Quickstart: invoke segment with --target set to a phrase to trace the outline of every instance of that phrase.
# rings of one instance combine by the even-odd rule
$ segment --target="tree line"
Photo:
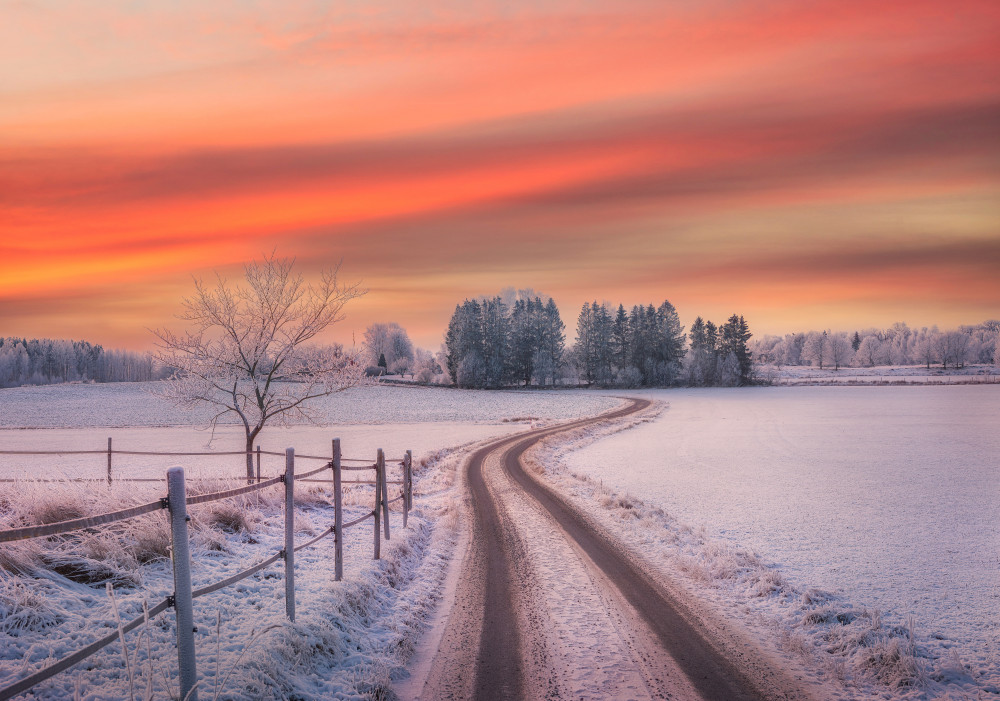
[[[901,321],[886,329],[871,328],[852,332],[814,331],[775,336],[765,336],[757,341],[753,348],[759,362],[776,366],[815,366],[819,368],[866,367],[900,365],[923,365],[928,368],[933,364],[939,364],[944,368],[962,368],[966,363],[981,364],[1000,363],[1000,321],[990,320],[978,325],[962,326],[955,330],[941,331],[936,327],[913,329]]]
[[[116,349],[105,349],[100,345],[94,345],[86,341],[0,337],[0,387],[47,384],[76,381],[112,382],[127,381],[146,381],[160,379],[166,375],[166,371],[154,361],[150,354]]]

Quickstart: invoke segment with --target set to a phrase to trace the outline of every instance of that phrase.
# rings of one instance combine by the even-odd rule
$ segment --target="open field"
[[[668,402],[668,408],[656,420],[565,455],[566,468],[668,513],[712,541],[756,553],[799,591],[815,588],[837,594],[842,605],[880,611],[887,625],[905,625],[911,617],[926,651],[939,659],[954,656],[981,674],[980,681],[1000,694],[1000,620],[996,615],[1000,602],[1000,436],[995,427],[1000,412],[1000,391],[993,387],[927,387],[818,387],[657,391],[635,394]],[[734,604],[748,598],[759,611],[768,605],[732,588],[706,588],[706,596]]]
[[[636,547],[669,577],[675,574],[709,607],[743,624],[786,658],[790,668],[810,668],[807,679],[819,698],[977,699],[1000,694],[997,606],[1000,602],[1000,485],[995,458],[1000,449],[994,418],[1000,414],[1000,394],[995,387],[792,387],[628,392],[660,401],[661,412],[637,423],[559,442],[537,452],[547,480],[573,497],[626,544]],[[355,693],[374,678],[404,680],[410,655],[441,603],[448,600],[445,567],[457,551],[456,519],[465,486],[454,478],[468,447],[435,458],[438,449],[501,437],[526,428],[596,414],[620,405],[619,392],[476,392],[430,388],[378,387],[333,397],[326,406],[330,427],[267,428],[260,438],[265,449],[327,455],[332,437],[341,437],[346,457],[366,457],[382,446],[390,457],[412,448],[417,459],[430,458],[418,477],[412,533],[395,535],[385,563],[370,561],[370,529],[348,533],[346,584],[331,587],[323,550],[305,557],[304,602],[353,615],[345,635],[370,641],[354,656],[338,637],[321,668],[301,664],[280,678],[281,693]],[[199,418],[148,396],[143,385],[67,385],[0,390],[1,449],[104,450],[111,435],[116,449],[203,451],[208,435],[193,428]],[[109,618],[106,596],[51,572],[25,579],[0,571],[8,624],[24,614],[26,587],[35,582],[49,605],[34,599],[44,617],[35,630],[18,632],[0,676],[11,675],[29,649],[33,665],[86,639],[87,621]],[[818,653],[832,644],[803,620],[831,613],[883,626],[886,646],[912,626],[917,668],[880,683],[857,669],[811,667],[798,652]],[[265,579],[202,610],[206,620],[222,609],[231,630],[221,652],[222,665],[234,663],[241,643],[261,620],[281,625],[280,580]],[[105,477],[105,455],[0,457],[0,477]],[[182,464],[196,474],[242,475],[242,457],[182,457],[113,456],[115,476],[160,476],[168,465]],[[252,666],[233,675],[232,689],[260,682],[260,669],[275,669],[274,655],[296,655],[297,635],[326,646],[334,619],[319,617],[255,651]],[[255,559],[243,533],[202,535],[202,551],[237,554],[236,562],[213,554],[198,581],[211,581]],[[110,647],[83,682],[109,695],[124,691],[122,657]],[[43,500],[79,489],[81,485],[20,484],[6,498]],[[239,428],[221,426],[211,450],[239,450],[243,444]],[[167,569],[154,563],[139,576],[145,587],[168,590]],[[266,545],[275,539],[268,511],[254,517],[253,539]],[[326,517],[322,497],[310,504],[309,518],[319,528]],[[121,602],[131,612],[144,594],[125,588]],[[264,613],[247,617],[240,603],[248,595]],[[49,688],[49,699],[72,689],[73,677]],[[263,474],[278,473],[280,458],[264,461]],[[169,631],[154,632],[166,650],[170,655]],[[73,628],[68,639],[52,621]]]

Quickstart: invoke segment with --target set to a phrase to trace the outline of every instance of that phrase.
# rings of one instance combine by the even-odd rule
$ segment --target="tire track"
[[[543,632],[537,631],[539,596],[528,565],[522,538],[530,538],[508,514],[505,502],[528,495],[558,527],[559,534],[572,545],[593,573],[579,586],[591,586],[603,582],[603,595],[616,599],[622,618],[631,620],[637,661],[643,668],[650,696],[666,698],[697,698],[706,701],[757,701],[767,698],[803,698],[799,693],[776,693],[774,680],[782,675],[757,664],[753,679],[768,678],[766,695],[730,658],[734,650],[724,653],[699,624],[695,615],[561,497],[523,470],[522,455],[545,437],[641,412],[651,404],[648,400],[630,399],[625,407],[609,413],[509,437],[484,446],[470,456],[466,475],[473,514],[471,545],[441,647],[421,699],[473,698],[481,700],[561,697],[547,657]],[[487,475],[487,461],[495,471],[502,470],[510,487],[498,487],[499,481]],[[670,685],[663,680],[684,675],[683,683]]]

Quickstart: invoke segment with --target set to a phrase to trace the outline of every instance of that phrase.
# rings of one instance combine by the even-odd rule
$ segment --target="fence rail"
[[[387,481],[383,451],[379,449],[374,463],[363,459],[351,459],[368,465],[343,467],[339,439],[333,439],[333,458],[313,456],[296,456],[292,447],[281,453],[256,450],[257,455],[285,455],[285,473],[262,481],[258,469],[255,483],[227,490],[187,497],[183,468],[173,467],[166,472],[167,496],[156,501],[122,510],[45,525],[0,530],[0,543],[62,534],[125,520],[162,510],[169,511],[174,582],[174,594],[150,609],[144,603],[144,614],[104,637],[50,665],[0,689],[0,701],[22,694],[43,681],[74,666],[120,638],[143,623],[171,608],[175,610],[181,698],[197,701],[193,614],[193,600],[230,586],[259,572],[280,560],[284,561],[286,614],[291,621],[295,620],[294,553],[310,547],[331,534],[335,538],[334,579],[340,581],[343,575],[343,532],[374,517],[374,558],[379,559],[382,528],[386,539],[390,539],[389,504],[402,500],[404,528],[412,505],[412,452],[408,451],[403,459],[397,461],[402,469],[402,480]],[[285,490],[284,548],[251,567],[217,582],[195,589],[191,586],[187,507],[242,495],[271,487],[283,483]],[[294,485],[296,481],[328,481],[308,479],[326,470],[331,470],[334,488],[334,524],[304,543],[294,544]],[[342,488],[343,484],[374,484],[375,501],[374,510],[343,524]],[[108,454],[108,483],[111,479],[111,454],[150,455],[246,455],[247,451],[223,453],[155,453],[143,451],[112,451],[110,437],[108,451],[0,451],[3,455]],[[375,470],[375,481],[343,481],[340,474],[344,470]],[[327,460],[325,465],[299,475],[295,474],[295,462],[297,458]],[[389,483],[403,485],[400,495],[389,501],[386,489]]]
[[[258,445],[254,450],[232,451],[155,451],[123,450],[113,449],[112,437],[108,437],[108,449],[24,450],[0,450],[0,455],[18,456],[16,455],[30,456],[107,455],[107,470],[106,480],[109,485],[115,480],[127,482],[149,482],[166,481],[166,478],[113,478],[113,455],[134,456],[156,456],[195,457],[256,456],[257,462],[256,478],[260,480],[260,464],[261,456],[272,456],[283,457],[286,453],[263,450]],[[341,467],[345,470],[368,470],[376,467],[369,458],[342,458],[341,462],[367,463],[362,465]],[[325,461],[328,466],[317,468],[316,473],[329,468],[331,461],[330,456],[297,454],[296,459]],[[68,481],[83,482],[104,480],[94,479],[68,478],[36,481]],[[0,478],[0,483],[20,482],[21,478]],[[406,457],[388,461],[402,464]]]

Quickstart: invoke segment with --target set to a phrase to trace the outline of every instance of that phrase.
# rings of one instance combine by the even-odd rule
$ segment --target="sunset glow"
[[[241,2],[46,4],[26,0],[0,9],[0,335],[70,338],[141,349],[153,343],[146,327],[170,326],[193,276],[239,275],[239,264],[269,251],[296,257],[307,275],[343,260],[342,276],[370,288],[334,335],[347,343],[373,321],[397,321],[419,345],[436,349],[456,302],[508,286],[534,288],[555,297],[571,332],[582,301],[673,302],[687,326],[697,314],[718,320],[743,313],[756,334],[891,325],[894,321],[949,327],[1000,317],[1000,4],[986,0],[706,2],[506,3],[268,3],[253,10]]]

